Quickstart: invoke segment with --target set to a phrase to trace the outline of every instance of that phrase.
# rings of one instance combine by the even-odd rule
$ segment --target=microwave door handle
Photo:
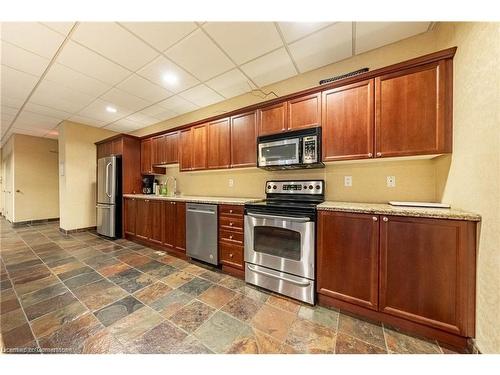
[[[269,215],[252,213],[248,213],[247,215],[254,218],[263,219],[273,219],[284,220],[305,223],[303,222],[308,222],[311,220],[307,217],[299,217],[281,216]]]

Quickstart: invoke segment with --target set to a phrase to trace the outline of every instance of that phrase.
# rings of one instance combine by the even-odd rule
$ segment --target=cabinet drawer
[[[242,246],[226,244],[227,243],[219,242],[220,258],[220,263],[233,267],[238,268],[244,270],[243,261],[243,248]]]
[[[235,218],[223,217],[223,216],[219,218],[219,224],[221,229],[238,231],[242,232],[243,230],[243,219],[234,217]]]
[[[242,232],[230,231],[221,229],[219,232],[219,240],[222,241],[227,242],[231,244],[236,244],[242,246],[243,246],[243,234]]]
[[[219,205],[219,215],[224,216],[243,216],[244,212],[244,206],[232,205]]]

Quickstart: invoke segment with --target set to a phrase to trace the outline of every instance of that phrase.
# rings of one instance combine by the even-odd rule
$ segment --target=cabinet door
[[[175,223],[175,249],[179,251],[186,252],[186,204],[182,202],[174,202],[176,222]]]
[[[225,118],[208,124],[208,157],[207,164],[209,169],[222,168],[228,168],[230,165],[230,118]]]
[[[171,164],[180,162],[179,161],[179,154],[178,150],[179,138],[179,132],[172,132],[174,133],[169,133],[165,135],[165,154],[166,164]]]
[[[258,121],[259,135],[266,135],[279,133],[287,131],[287,102],[283,102],[266,107],[258,110]]]
[[[317,292],[333,298],[376,310],[378,303],[378,249],[379,227],[378,216],[371,215],[321,211],[319,215],[318,248]]]
[[[193,154],[192,159],[192,169],[199,170],[207,168],[207,128],[206,123],[202,125],[194,126],[192,129],[192,135],[193,143],[192,150]]]
[[[321,93],[317,93],[315,94],[309,95],[293,99],[288,102],[288,130],[296,130],[306,128],[321,126]]]
[[[165,138],[165,137],[166,136],[160,136],[152,138],[152,148],[151,146],[152,151],[151,162],[153,165],[156,164],[165,164],[166,162]]]
[[[446,153],[451,151],[452,130],[451,119],[451,100],[452,90],[451,61],[441,61],[385,75],[375,79],[375,100],[376,114],[375,118],[376,150],[376,157]]]
[[[151,160],[152,152],[152,140],[150,137],[149,139],[145,139],[141,140],[141,173],[145,174],[149,174],[152,173],[152,158]]]
[[[256,112],[251,112],[231,117],[231,166],[233,167],[256,166],[256,147],[257,135]]]
[[[156,243],[162,243],[163,236],[162,221],[162,214],[163,216],[162,207],[162,202],[159,200],[149,200],[149,211],[150,229],[149,231],[150,235],[149,240]]]
[[[135,235],[136,233],[136,200],[133,198],[124,198],[124,234]]]
[[[97,145],[97,159],[104,157],[110,156],[111,154],[112,143],[110,142],[104,142],[106,143],[101,143]]]
[[[122,137],[119,138],[115,139],[110,142],[111,144],[111,150],[110,154],[115,155],[122,155],[123,149]]]
[[[322,145],[323,161],[343,160],[369,158],[373,157],[374,137],[374,80],[369,80],[332,89],[323,92],[322,129]]]
[[[175,248],[176,232],[176,223],[177,219],[176,214],[176,202],[164,201],[163,204],[163,224],[162,224],[164,232],[163,233],[163,244],[167,247],[171,248]]]
[[[192,147],[192,131],[191,129],[192,128],[180,131],[180,137],[179,166],[180,171],[186,171],[192,169],[192,154],[193,156]]]
[[[474,223],[463,221],[387,216],[383,216],[381,223],[380,256],[380,310],[386,313],[435,327],[447,331],[465,336],[474,336],[474,327],[475,233]]]
[[[136,236],[145,239],[150,239],[150,223],[149,200],[139,199],[136,202],[136,213],[137,211],[135,226],[136,224]]]

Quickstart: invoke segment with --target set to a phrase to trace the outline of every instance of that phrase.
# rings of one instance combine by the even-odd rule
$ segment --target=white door
[[[12,191],[13,187],[12,174],[13,176],[12,165],[12,155],[11,153],[6,156],[4,162],[5,166],[4,167],[4,171],[5,171],[3,184],[4,206],[4,215],[11,223],[13,220],[13,195]]]

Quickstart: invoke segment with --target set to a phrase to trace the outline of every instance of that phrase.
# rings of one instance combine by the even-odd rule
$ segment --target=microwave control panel
[[[310,163],[316,163],[318,160],[317,136],[308,136],[303,138],[303,143],[302,141],[303,147],[303,163],[307,164]]]

